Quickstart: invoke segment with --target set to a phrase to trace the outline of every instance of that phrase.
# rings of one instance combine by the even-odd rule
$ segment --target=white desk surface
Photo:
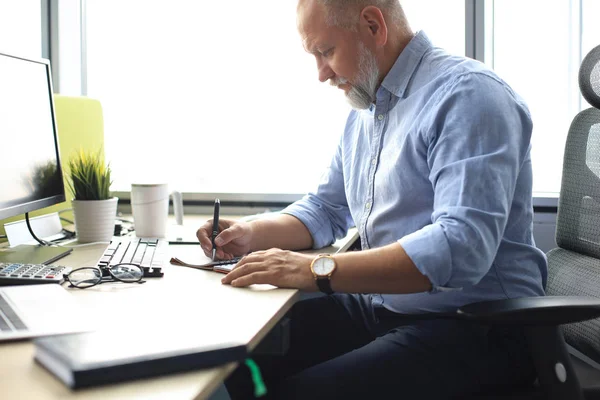
[[[96,315],[100,329],[119,327],[119,332],[135,335],[138,331],[156,337],[157,341],[174,339],[183,332],[196,334],[204,342],[233,341],[247,344],[249,349],[253,349],[286,313],[297,299],[300,292],[290,289],[278,289],[269,285],[258,285],[248,288],[234,288],[220,283],[223,274],[170,265],[163,267],[164,278],[148,278],[146,284],[107,283],[83,290],[68,289],[85,308]],[[210,396],[235,367],[234,363],[215,368],[182,373],[75,391],[70,389],[34,361],[34,345],[29,341],[0,343],[0,398],[6,399],[204,399]],[[72,254],[56,263],[76,267],[96,264],[106,245],[94,245],[76,249]],[[170,253],[183,259],[200,260],[203,255],[198,245],[171,245]],[[358,235],[354,228],[347,237],[335,243],[333,248],[322,249],[317,252],[345,251]]]

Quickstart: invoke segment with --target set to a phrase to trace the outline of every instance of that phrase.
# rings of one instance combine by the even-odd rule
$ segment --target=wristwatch
[[[332,255],[328,254],[320,254],[312,261],[310,267],[318,287],[321,291],[329,295],[335,292],[332,290],[330,282],[331,276],[335,271],[338,265]]]

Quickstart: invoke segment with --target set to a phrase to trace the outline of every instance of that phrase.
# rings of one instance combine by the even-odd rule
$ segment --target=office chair
[[[532,385],[520,387],[489,388],[490,393],[480,393],[470,398],[475,399],[532,399],[581,400],[600,399],[600,308],[600,46],[596,46],[583,60],[579,73],[579,85],[583,96],[592,107],[578,113],[570,126],[566,143],[556,231],[557,247],[547,253],[549,267],[546,297],[513,299],[483,302],[467,305],[458,310],[457,318],[491,324],[507,324],[523,326],[537,374],[537,381]]]

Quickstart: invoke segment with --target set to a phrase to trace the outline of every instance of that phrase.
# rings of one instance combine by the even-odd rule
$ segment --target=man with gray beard
[[[245,222],[222,219],[216,243],[218,257],[224,259],[246,255],[222,281],[237,288],[260,283],[328,294],[298,303],[292,308],[290,350],[284,357],[256,357],[267,382],[270,397],[285,399],[445,399],[531,381],[535,373],[520,329],[491,327],[452,320],[420,318],[425,314],[451,312],[463,305],[480,301],[543,295],[548,268],[544,254],[534,246],[530,146],[532,121],[524,101],[492,71],[478,61],[452,56],[433,46],[424,32],[413,33],[397,0],[299,0],[297,24],[306,50],[315,57],[319,78],[343,90],[353,108],[332,161],[316,189],[284,210],[275,218]],[[352,225],[359,230],[362,250],[342,254],[311,256],[295,250],[321,248],[344,236]],[[251,398],[252,385],[248,372],[241,367],[225,382],[232,398]],[[196,233],[206,255],[211,254],[211,220]]]

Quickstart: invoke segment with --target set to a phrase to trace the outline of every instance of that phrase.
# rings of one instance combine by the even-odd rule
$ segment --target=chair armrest
[[[600,299],[592,297],[574,296],[543,296],[512,299],[495,300],[469,304],[458,309],[457,313],[460,319],[470,320],[480,322],[508,324],[514,325],[533,326],[545,325],[550,326],[582,321],[600,317]]]

